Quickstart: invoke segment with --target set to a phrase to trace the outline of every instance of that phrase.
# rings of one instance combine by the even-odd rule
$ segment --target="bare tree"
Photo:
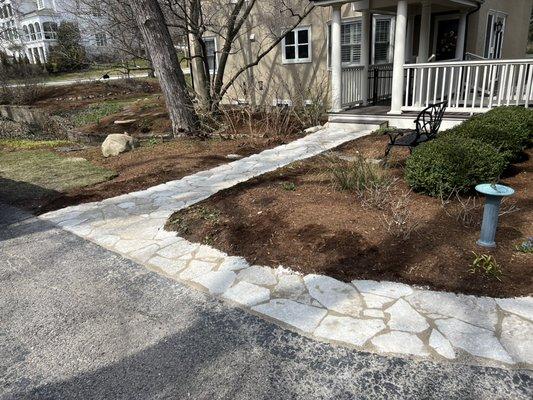
[[[146,47],[149,53],[157,74],[163,94],[165,98],[172,123],[174,136],[192,135],[198,130],[198,119],[188,92],[184,76],[177,58],[175,49],[161,8],[157,0],[131,0],[130,4],[134,13]]]

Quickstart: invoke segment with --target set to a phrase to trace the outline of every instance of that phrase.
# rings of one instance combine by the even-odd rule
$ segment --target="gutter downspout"
[[[482,2],[478,2],[477,8],[471,11],[466,14],[466,21],[465,34],[465,38],[463,52],[463,62],[465,59],[466,53],[468,40],[469,24],[469,17],[475,13],[479,11],[484,1]]]

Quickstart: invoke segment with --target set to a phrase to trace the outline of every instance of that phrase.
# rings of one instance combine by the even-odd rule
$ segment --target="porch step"
[[[341,114],[336,114],[335,118],[331,113],[329,116],[329,123],[344,123],[348,124],[353,125],[358,128],[365,129],[374,129],[387,128],[389,124],[388,120],[371,119],[351,118],[356,116],[345,115]]]

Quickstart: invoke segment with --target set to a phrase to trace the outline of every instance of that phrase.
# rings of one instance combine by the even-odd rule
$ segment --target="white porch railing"
[[[343,108],[347,108],[362,104],[364,101],[364,97],[362,92],[363,84],[363,79],[367,79],[364,72],[364,68],[361,64],[356,66],[343,67],[342,72],[342,89],[341,96]]]
[[[363,104],[366,99],[375,102],[391,98],[392,88],[392,64],[377,64],[369,66],[368,77],[362,65],[343,67],[342,72],[342,108],[348,108]],[[364,97],[362,91],[364,79],[368,79],[368,93]]]
[[[403,111],[417,111],[426,107],[430,104],[448,100],[448,112],[485,112],[496,106],[509,105],[523,105],[527,107],[533,104],[533,60],[528,58],[523,60],[496,60],[445,62],[405,65],[406,77],[406,88]]]

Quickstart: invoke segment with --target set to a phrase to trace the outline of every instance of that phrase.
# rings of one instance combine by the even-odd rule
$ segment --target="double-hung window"
[[[311,61],[311,27],[301,27],[290,32],[282,39],[282,59],[283,63],[305,63]]]
[[[392,60],[391,53],[391,18],[376,18],[374,24],[374,58],[373,63],[378,64],[388,63]]]
[[[343,65],[356,65],[361,63],[361,40],[362,26],[361,21],[351,21],[349,22],[345,22],[341,24],[341,59]],[[331,25],[328,25],[328,63],[331,67]]]

